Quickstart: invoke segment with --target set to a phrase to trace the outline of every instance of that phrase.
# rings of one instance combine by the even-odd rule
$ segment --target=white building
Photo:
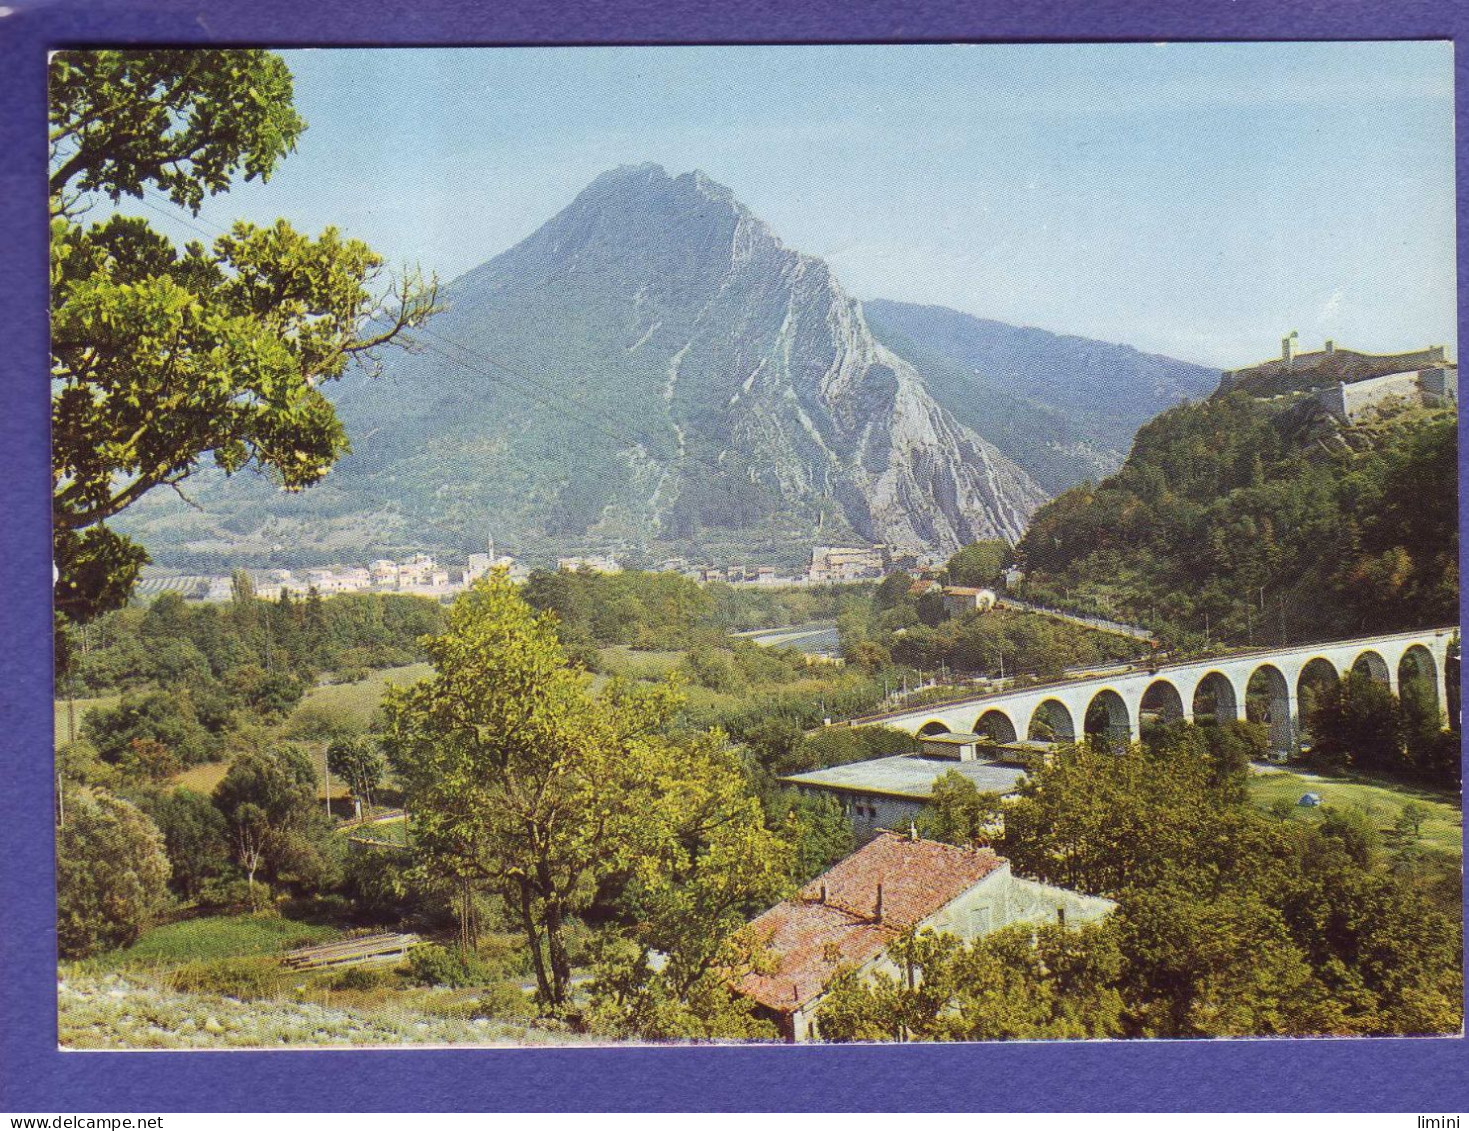
[[[884,830],[906,828],[933,799],[939,779],[955,771],[982,793],[998,794],[1004,802],[1013,797],[1026,770],[1025,759],[1036,755],[1019,744],[999,747],[987,736],[953,732],[921,738],[922,753],[889,755],[781,777],[779,781],[794,787],[802,794],[829,795],[841,805],[858,845],[866,844]]]
[[[975,611],[986,612],[992,609],[996,604],[997,596],[992,589],[961,586],[949,586],[943,588],[943,601],[945,612],[950,616],[961,616]]]
[[[842,582],[880,578],[883,574],[886,563],[885,549],[881,546],[866,547],[813,547],[807,579],[814,583]]]

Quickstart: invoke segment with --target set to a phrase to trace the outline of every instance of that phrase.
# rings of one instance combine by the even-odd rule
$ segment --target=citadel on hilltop
[[[1329,339],[1320,352],[1296,353],[1296,333],[1283,337],[1281,357],[1222,374],[1218,394],[1239,390],[1257,397],[1275,397],[1308,392],[1321,406],[1346,425],[1354,422],[1363,411],[1392,397],[1433,407],[1457,405],[1457,364],[1447,360],[1444,346],[1433,346],[1401,354],[1375,355],[1339,348]]]

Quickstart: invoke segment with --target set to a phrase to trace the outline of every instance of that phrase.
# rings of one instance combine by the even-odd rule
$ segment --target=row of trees
[[[1419,779],[1436,785],[1457,788],[1461,782],[1461,731],[1456,719],[1448,729],[1444,729],[1433,681],[1420,677],[1402,680],[1400,696],[1362,671],[1355,671],[1319,692],[1304,713],[1311,740],[1310,760],[1327,767]]]
[[[188,602],[175,593],[165,593],[146,605],[132,605],[103,616],[80,633],[65,689],[95,695],[164,686],[198,691],[225,689],[244,672],[257,671],[283,675],[304,684],[327,670],[353,675],[370,669],[409,663],[419,659],[417,639],[442,627],[442,606],[433,599],[402,594],[341,594],[325,599],[313,590],[299,600],[286,593],[270,601],[255,598],[247,576],[236,576],[234,600],[220,604]]]
[[[624,644],[643,649],[678,649],[727,645],[727,632],[832,619],[849,606],[865,603],[868,593],[864,587],[829,586],[812,589],[751,590],[718,583],[703,585],[674,573],[633,571],[607,575],[587,569],[531,572],[523,596],[534,608],[556,613],[560,641],[575,661],[595,670],[595,648]]]

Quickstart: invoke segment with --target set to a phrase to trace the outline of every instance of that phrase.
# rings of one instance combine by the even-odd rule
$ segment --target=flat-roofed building
[[[840,801],[858,844],[866,844],[884,830],[908,828],[924,807],[932,801],[937,780],[948,772],[956,772],[974,784],[980,792],[999,794],[1002,798],[1015,792],[1027,769],[1023,764],[986,757],[959,758],[952,747],[940,756],[902,754],[838,765],[778,779],[804,793],[826,794]],[[960,736],[978,744],[978,735]]]

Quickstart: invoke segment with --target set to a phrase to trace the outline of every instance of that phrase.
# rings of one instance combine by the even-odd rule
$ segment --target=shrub
[[[223,910],[242,910],[248,908],[251,902],[251,889],[246,879],[238,876],[224,876],[205,879],[200,884],[196,899],[201,906]],[[255,899],[268,904],[270,897],[269,886],[257,880],[254,887]]]
[[[498,1019],[521,1020],[533,1017],[536,1012],[535,1004],[517,983],[509,981],[494,982],[484,989],[478,997],[478,1011],[485,1016]]]
[[[1322,819],[1318,829],[1322,835],[1338,841],[1349,857],[1361,868],[1370,868],[1381,846],[1381,837],[1372,819],[1362,809],[1327,807],[1322,810]]]
[[[280,990],[285,974],[273,958],[233,958],[206,962],[191,963],[174,970],[169,978],[170,987],[178,992],[215,995],[245,1001],[272,997]]]
[[[233,874],[227,825],[224,818],[205,795],[183,788],[178,788],[171,792],[147,796],[139,803],[162,832],[172,869],[170,887],[184,898],[201,898],[205,885]]]
[[[395,980],[395,975],[390,967],[379,965],[358,965],[346,968],[336,973],[329,984],[332,990],[343,991],[369,991],[385,987]]]
[[[460,988],[482,984],[489,979],[489,973],[478,956],[465,954],[434,944],[420,944],[411,948],[409,954],[409,978],[418,985]]]

